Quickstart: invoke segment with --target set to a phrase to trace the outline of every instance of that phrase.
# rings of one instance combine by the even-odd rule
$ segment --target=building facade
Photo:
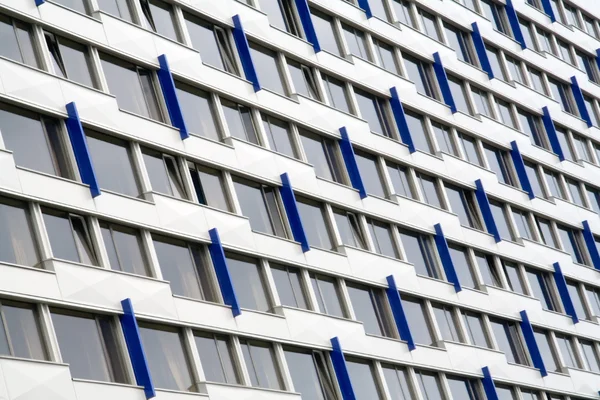
[[[0,400],[200,399],[221,400],[578,400],[599,398],[600,375],[600,8],[595,0],[0,0]]]

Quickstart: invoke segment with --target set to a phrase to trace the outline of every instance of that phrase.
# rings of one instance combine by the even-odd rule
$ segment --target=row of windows
[[[555,18],[561,23],[570,27],[574,27],[586,33],[595,38],[600,39],[600,31],[597,19],[581,10],[581,9],[574,5],[565,1],[557,0],[550,0],[550,4],[552,8]],[[540,0],[527,0],[527,3],[541,11],[542,7]]]

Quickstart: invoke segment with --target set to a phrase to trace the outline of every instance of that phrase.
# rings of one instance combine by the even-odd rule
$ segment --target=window
[[[549,220],[544,219],[536,216],[536,222],[542,243],[552,247],[557,248],[557,244],[553,232],[552,226]]]
[[[477,113],[482,114],[490,118],[494,118],[492,111],[488,93],[475,87],[471,87],[471,92],[474,103],[475,109],[478,111],[474,111],[475,115]]]
[[[493,256],[485,253],[475,252],[475,259],[485,285],[496,287],[502,287],[501,280],[494,262]]]
[[[376,382],[376,373],[373,364],[369,361],[352,357],[346,357],[346,363],[348,372],[354,393],[355,400],[371,400],[380,398],[380,394]]]
[[[417,92],[433,98],[438,99],[438,96],[434,81],[433,73],[431,65],[412,56],[403,53],[404,64],[407,77],[409,79],[416,84]]]
[[[515,391],[513,387],[512,386],[508,386],[496,384],[496,391],[500,400],[516,400]],[[540,400],[538,399],[531,399],[531,398],[528,400]],[[523,395],[523,390],[521,392]],[[550,399],[553,400],[555,399]]]
[[[255,67],[257,74],[262,86],[275,92],[282,95],[286,95],[286,90],[282,81],[280,67],[277,53],[254,43],[250,41],[249,45],[251,57]]]
[[[483,15],[491,21],[494,28],[498,31],[506,35],[510,35],[510,29],[509,29],[505,12],[504,6],[494,2],[493,0],[481,0],[480,3],[483,13]]]
[[[209,65],[235,75],[240,75],[240,73],[228,33],[222,28],[207,22],[184,11],[184,19],[193,47],[200,52],[200,56],[203,62]]]
[[[379,254],[385,255],[389,257],[397,258],[398,256],[392,235],[391,228],[389,224],[374,220],[368,218],[367,222],[373,243],[375,247],[375,251]]]
[[[440,400],[444,399],[438,374],[437,373],[421,371],[415,371],[417,381],[421,390],[424,399],[431,400]]]
[[[527,238],[525,239],[533,240],[533,236],[528,214],[527,212],[511,207],[512,211],[513,219],[515,223],[516,233],[517,237]]]
[[[384,0],[371,0],[370,3],[370,7],[373,14],[375,16],[385,21],[387,20],[386,10],[384,4]]]
[[[558,141],[563,152],[564,157],[568,160],[573,161],[575,160],[574,152],[569,139],[568,132],[564,129],[560,127],[556,127],[556,132]]]
[[[333,209],[334,219],[343,244],[343,245],[355,247],[363,249],[367,249],[366,241],[360,225],[359,218],[355,213],[339,209]],[[372,239],[375,241],[376,238]]]
[[[596,189],[587,185],[585,185],[588,200],[592,210],[597,213],[600,213],[600,192]]]
[[[464,156],[468,162],[479,166],[483,166],[483,162],[478,149],[477,143],[475,139],[459,131],[458,135],[460,143],[462,147]]]
[[[273,277],[279,298],[282,305],[297,308],[308,309],[305,290],[303,285],[301,272],[296,268],[271,263],[271,273]]]
[[[68,165],[67,158],[63,149],[65,145],[63,141],[58,121],[35,113],[6,104],[0,102],[0,132],[5,148],[11,151],[15,162],[17,166],[28,168],[45,173],[59,176],[70,179],[72,175]]]
[[[530,139],[532,144],[541,147],[545,149],[549,149],[549,148],[544,132],[544,130],[541,119],[540,117],[529,113],[521,109],[518,109],[517,115],[520,122],[521,131],[528,135]]]
[[[458,277],[459,281],[463,287],[476,288],[476,283],[472,271],[471,263],[469,257],[468,252],[466,248],[458,245],[453,244],[449,244],[449,250],[452,262],[456,270]]]
[[[44,223],[49,237],[53,255],[56,258],[92,265],[97,265],[96,256],[92,244],[86,221],[83,217],[68,213],[44,208],[42,211]]]
[[[372,155],[355,149],[355,157],[358,168],[367,193],[379,197],[385,198],[386,195],[383,183],[378,164],[378,159]]]
[[[566,83],[560,82],[552,78],[548,78],[550,89],[552,96],[555,100],[561,104],[562,110],[568,113],[572,114],[577,115],[573,102],[571,95],[570,89]]]
[[[565,193],[562,186],[560,176],[559,174],[553,171],[543,168],[543,172],[545,176],[548,189],[549,189],[549,197],[554,197],[562,199],[566,199]]]
[[[513,58],[506,56],[505,58],[508,71],[513,81],[518,82],[525,85],[525,79],[523,71],[521,62]]]
[[[108,316],[95,316],[87,313],[50,308],[51,317],[63,362],[69,364],[72,378],[124,383],[128,383],[126,377],[116,336],[115,318]]]
[[[571,197],[572,202],[582,207],[584,207],[583,196],[583,194],[581,190],[579,182],[576,181],[572,179],[566,178],[565,177],[565,181]]]
[[[303,398],[314,400],[336,400],[336,394],[332,377],[323,352],[285,346],[283,348],[285,357],[294,387],[294,392],[300,393]]]
[[[449,46],[454,49],[457,55],[458,59],[476,66],[477,62],[472,50],[472,45],[468,34],[462,30],[446,22],[443,23]],[[502,75],[498,75],[499,78]]]
[[[451,393],[454,399],[474,400],[478,400],[480,398],[478,390],[477,380],[473,379],[469,379],[456,376],[447,376],[447,378]]]
[[[573,368],[581,369],[582,367],[577,356],[577,351],[573,342],[572,338],[566,336],[560,335],[556,335],[556,339],[558,344],[558,348],[562,355],[562,359],[566,367]]]
[[[223,112],[228,129],[231,136],[255,144],[259,144],[253,117],[249,107],[235,103],[231,101],[221,98],[221,103]]]
[[[260,4],[261,10],[267,14],[270,24],[278,28],[286,31],[296,36],[301,36],[299,28],[295,16],[293,2],[289,0],[260,0]]]
[[[210,382],[216,382],[232,384],[240,384],[240,378],[237,370],[232,351],[232,345],[228,336],[214,334],[205,332],[194,332],[194,339],[206,380]]]
[[[296,196],[298,209],[307,238],[308,242],[310,246],[329,250],[333,248],[333,242],[331,238],[330,230],[326,221],[326,213],[324,205],[315,201]]]
[[[565,226],[557,225],[557,229],[560,239],[562,243],[562,249],[571,255],[573,262],[581,264],[585,264],[585,261],[583,257],[583,253],[582,246],[579,239],[579,232],[575,231],[575,230]]]
[[[367,50],[367,45],[365,36],[364,32],[360,31],[360,30],[342,23],[342,30],[351,55],[371,61],[371,58]]]
[[[338,317],[345,317],[346,313],[343,307],[342,307],[340,291],[337,281],[332,277],[311,273],[310,274],[310,279],[316,297],[318,309],[315,311]]]
[[[220,171],[187,161],[187,164],[197,198],[199,203],[205,205],[223,210],[229,211],[230,209],[228,198],[225,192],[225,186],[222,175]]]
[[[532,190],[535,195],[539,197],[544,195],[544,191],[542,189],[542,185],[541,176],[538,168],[535,164],[525,161],[524,163],[527,176]]]
[[[438,190],[437,179],[428,175],[426,175],[420,172],[417,172],[417,177],[422,193],[424,202],[428,204],[438,208],[442,208],[441,196]]]
[[[36,306],[31,304],[2,300],[0,310],[1,314],[0,325],[0,354],[10,356],[29,359],[46,360],[48,359],[39,322],[39,317]]]
[[[379,65],[383,68],[389,72],[393,74],[399,74],[399,70],[395,55],[393,46],[373,37],[374,50],[376,55],[379,60]]]
[[[494,319],[490,319],[491,326],[497,342],[500,351],[504,352],[508,362],[525,365],[530,365],[524,348],[521,339],[519,328],[515,322]]]
[[[598,113],[596,108],[594,99],[589,96],[585,95],[584,96],[584,101],[588,114],[593,125],[594,126],[599,126],[600,124],[600,117]]]
[[[138,114],[145,117],[160,121],[164,121],[158,101],[153,75],[151,71],[100,52],[100,57],[102,68],[104,72],[110,93],[116,96],[119,107],[124,110]]]
[[[226,252],[227,266],[240,307],[265,312],[269,311],[271,307],[268,300],[262,272],[258,264],[258,260]]]
[[[160,193],[169,195],[178,198],[187,198],[183,183],[183,179],[176,158],[170,155],[160,153],[151,149],[143,148],[142,151],[144,162],[153,190]]]
[[[100,0],[98,2],[100,10],[107,13],[130,22],[133,22],[133,10],[131,2],[128,0]]]
[[[508,217],[504,205],[496,201],[490,200],[490,207],[493,218],[497,229],[501,239],[506,240],[513,241],[514,238],[507,219]]]
[[[600,372],[600,361],[596,347],[595,342],[579,339],[579,341],[581,348],[581,352],[583,356],[584,366],[587,370],[598,373]]]
[[[569,25],[573,25],[581,29],[581,24],[577,14],[577,9],[574,7],[570,5],[563,2],[563,5],[568,26]]]
[[[336,36],[334,25],[334,21],[332,17],[321,12],[311,9],[310,11],[312,20],[321,48],[337,56],[342,56],[342,54],[339,42]]]
[[[534,50],[537,49],[537,45],[535,44],[533,34],[534,36],[534,32],[531,22],[520,18],[518,18],[520,29],[522,33],[524,42],[525,42],[526,48]]]
[[[593,57],[586,54],[579,50],[576,50],[575,52],[577,63],[580,69],[586,72],[588,79],[595,83],[599,83],[599,77],[598,70],[594,61]]]
[[[210,93],[198,89],[175,80],[176,93],[186,125],[187,129],[191,132],[206,138],[218,141],[220,140],[220,135],[217,123],[215,117],[214,105]]]
[[[318,89],[314,73],[310,68],[293,60],[288,60],[287,63],[290,74],[296,93],[321,102],[321,98]]]
[[[587,145],[587,139],[581,136],[573,134],[573,144],[576,150],[578,159],[583,160],[588,162],[592,162],[591,155]]]
[[[511,104],[503,100],[496,98],[496,102],[499,112],[500,121],[504,124],[514,129],[517,129],[516,123],[513,117],[512,108]]]
[[[392,132],[387,115],[387,106],[386,108],[387,101],[356,88],[354,90],[358,106],[362,119],[367,121],[372,132],[381,135],[388,137],[392,137]]]
[[[96,87],[94,80],[92,70],[92,62],[90,58],[88,47],[48,32],[44,32],[44,36],[49,50],[55,74],[62,77],[69,79],[87,86]]]
[[[518,265],[510,261],[502,260],[502,266],[506,279],[508,287],[506,288],[516,293],[525,294],[524,285],[522,281],[521,276]]]
[[[418,8],[418,13],[421,18],[421,22],[423,30],[426,35],[439,42],[442,42],[441,35],[438,29],[436,18],[435,16],[427,12],[422,9]]]
[[[215,302],[217,298],[211,286],[212,276],[203,249],[199,246],[186,243],[182,241],[153,235],[153,243],[164,280],[169,281],[173,294],[198,299]]]
[[[471,114],[471,108],[467,100],[464,86],[462,81],[454,77],[449,75],[448,80],[449,88],[457,110],[467,114]]]
[[[558,364],[557,357],[551,346],[550,341],[549,332],[544,330],[538,329],[534,329],[534,334],[536,342],[542,357],[544,363],[546,367],[549,371],[560,371],[560,368]]]
[[[547,52],[556,55],[556,52],[552,43],[552,35],[548,32],[536,26],[535,29],[537,32],[537,43],[538,45],[537,50],[541,52]]]
[[[257,387],[273,389],[283,389],[281,380],[272,347],[268,343],[245,339],[240,341],[242,351],[249,375],[252,387]]]
[[[507,151],[498,149],[488,144],[484,144],[483,147],[487,158],[489,169],[496,174],[499,182],[512,186],[516,186],[515,180],[513,178],[512,172],[509,166],[509,162],[507,161],[509,156]]]
[[[184,391],[193,391],[195,386],[193,382],[189,365],[184,349],[184,343],[182,333],[177,329],[173,327],[161,326],[138,321],[140,336],[145,353],[149,369],[155,386],[159,388]]]
[[[99,185],[103,189],[134,197],[139,196],[140,192],[137,178],[135,174],[129,145],[126,141],[91,131],[86,129],[85,132],[89,151]]]
[[[141,237],[139,231],[124,226],[101,221],[100,228],[111,269],[139,275],[147,276],[148,274],[146,267],[146,260],[143,254]]]
[[[585,14],[582,14],[584,22],[586,32],[590,35],[596,38],[600,38],[600,35],[596,27],[596,20],[593,18]]]
[[[356,320],[362,322],[366,333],[379,336],[393,337],[391,325],[388,316],[387,305],[384,294],[382,290],[348,282],[347,285],[348,292]]]
[[[548,273],[530,268],[526,268],[526,272],[532,292],[532,296],[540,300],[543,308],[547,310],[560,312],[554,294],[552,282],[550,275]]]
[[[482,230],[483,228],[471,190],[470,192],[463,189],[446,183],[445,185],[447,197],[451,207],[451,211],[457,214],[461,224],[467,226],[477,229]]]
[[[575,65],[575,62],[572,55],[569,44],[557,38],[556,40],[557,42],[560,58],[561,58],[566,62],[570,63],[571,65]]]
[[[180,39],[178,29],[176,25],[173,7],[168,3],[158,0],[140,0],[140,3],[143,15],[148,25],[153,31],[166,37],[172,40],[179,41]]]
[[[410,26],[414,28],[415,24],[411,14],[410,7],[410,3],[406,0],[393,0],[392,5],[394,9],[396,17],[398,18],[398,21],[406,25]]]
[[[506,80],[506,76],[505,76],[503,68],[501,66],[501,61],[499,57],[499,51],[495,48],[489,45],[485,45],[486,51],[491,68],[494,77],[499,79]]]
[[[491,346],[488,338],[485,332],[482,317],[478,314],[471,312],[466,311],[462,311],[461,313],[463,317],[467,334],[469,338],[470,344],[481,347],[485,347],[490,348]]]
[[[345,83],[341,81],[324,74],[321,74],[322,76],[326,94],[329,102],[329,105],[343,112],[350,113],[350,106],[348,100],[348,96],[346,87]]]
[[[437,122],[433,121],[432,126],[434,135],[436,138],[439,150],[442,152],[456,156],[457,156],[457,151],[453,141],[451,133],[450,128]]]
[[[410,111],[406,111],[405,113],[407,124],[413,140],[415,148],[420,151],[426,152],[433,155],[433,147],[430,142],[427,134],[425,130],[424,121],[423,116],[419,114],[414,113]]]
[[[249,181],[233,176],[233,183],[241,209],[243,215],[249,218],[251,228],[256,231],[285,238],[287,234],[283,224],[282,215],[276,193],[276,189],[272,187]]]
[[[394,164],[389,162],[386,163],[388,171],[389,176],[390,176],[394,191],[394,194],[414,199],[416,197],[411,181],[410,175],[408,169],[402,166]]]
[[[0,36],[2,39],[2,46],[0,49],[0,55],[8,58],[38,68],[38,60],[36,56],[33,31],[31,26],[22,22],[0,14]]]
[[[538,70],[532,67],[528,67],[529,74],[530,78],[530,81],[534,90],[545,95],[548,95],[548,92],[544,83],[544,79],[541,71]]]
[[[581,290],[579,283],[575,281],[570,280],[566,280],[567,288],[574,307],[576,313],[579,318],[585,319],[589,319],[589,316],[585,309],[583,297],[584,295]]]
[[[0,225],[2,229],[0,236],[0,261],[15,264],[30,266],[34,266],[39,260],[38,254],[31,223],[29,212],[25,204],[4,198],[0,198]]]
[[[438,305],[434,304],[432,306],[435,317],[439,328],[441,333],[441,339],[445,341],[458,342],[462,342],[457,326],[453,311],[451,307],[443,305]]]
[[[344,177],[337,144],[332,140],[311,132],[301,129],[299,132],[302,145],[308,162],[313,165],[317,177],[333,181],[340,183],[344,183]]]
[[[400,235],[404,250],[404,260],[414,265],[417,274],[428,276],[434,278],[439,278],[436,263],[433,252],[433,248],[429,237],[418,233],[405,230],[400,230]]]
[[[392,365],[383,365],[382,367],[388,391],[391,395],[391,400],[414,400],[414,397],[411,391],[408,379],[407,371],[404,368]]]
[[[88,4],[86,0],[56,0],[56,2],[64,6],[72,9],[80,13],[89,15],[90,13],[88,8]]]

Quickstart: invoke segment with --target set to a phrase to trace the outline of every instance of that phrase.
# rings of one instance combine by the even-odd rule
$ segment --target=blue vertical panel
[[[599,47],[596,51],[597,56],[596,57],[596,61],[599,71],[600,69],[600,49]]]
[[[284,206],[294,239],[301,244],[303,252],[309,251],[310,249],[304,228],[303,227],[293,189],[287,173],[280,174],[280,176],[282,183],[282,187],[280,188],[280,192]]]
[[[551,21],[552,22],[556,22],[556,17],[553,10],[551,5],[550,0],[541,0],[542,6],[544,11],[549,17]]]
[[[563,152],[559,141],[554,123],[550,115],[548,107],[544,106],[542,109],[543,113],[542,120],[547,133],[548,138],[550,142],[553,152],[558,155],[560,162],[565,160]]]
[[[70,102],[66,107],[68,117],[66,121],[67,130],[74,153],[80,174],[83,183],[89,185],[92,197],[96,197],[101,194],[87,145],[85,134],[82,127],[75,102]]]
[[[486,396],[487,400],[499,400],[498,394],[497,394],[495,385],[488,367],[487,366],[482,368],[483,376],[482,382],[483,386]]]
[[[367,196],[366,190],[362,180],[352,145],[348,136],[346,127],[341,127],[339,130],[341,135],[340,148],[346,167],[353,188],[358,189],[361,199],[368,197]]]
[[[446,276],[449,282],[453,284],[456,292],[460,292],[462,289],[454,266],[451,257],[448,245],[445,237],[440,223],[434,224],[435,232],[436,232],[434,238],[438,251]]]
[[[164,54],[158,57],[160,68],[158,71],[158,77],[171,121],[173,126],[180,130],[181,139],[185,139],[189,137],[189,135],[178,99],[174,82],[166,56]]]
[[[593,125],[592,121],[589,114],[584,98],[583,94],[577,80],[575,76],[571,76],[571,87],[573,94],[575,100],[581,117],[586,123],[588,127],[592,127]]]
[[[241,311],[235,292],[228,269],[223,247],[218,232],[216,228],[212,228],[209,232],[211,243],[209,246],[209,250],[217,278],[225,304],[231,306],[233,316],[235,317],[241,314]]]
[[[331,359],[338,382],[342,397],[343,400],[356,400],[346,363],[346,362],[338,337],[331,338],[332,350],[330,354]]]
[[[234,25],[233,36],[239,55],[246,79],[252,83],[255,92],[261,90],[261,88],[251,55],[249,45],[239,15],[236,15],[232,17]]]
[[[564,275],[560,266],[558,262],[553,264],[555,270],[554,275],[555,282],[565,310],[566,314],[570,316],[574,324],[580,322],[577,314],[570,295],[568,289],[566,281]]]
[[[358,0],[358,6],[365,11],[366,16],[367,18],[371,18],[373,16],[368,0]]]
[[[416,346],[410,330],[408,322],[402,306],[400,295],[393,276],[392,274],[386,278],[388,283],[388,287],[386,290],[388,301],[401,339],[406,341],[408,346],[409,351],[416,349]]]
[[[131,362],[133,367],[136,383],[144,388],[144,392],[147,399],[154,398],[156,394],[143,346],[131,300],[127,298],[121,301],[124,314],[120,318],[121,325]]]
[[[520,182],[522,189],[527,192],[530,199],[535,199],[535,193],[534,193],[526,171],[525,165],[516,141],[511,141],[511,150],[510,152],[516,172]]]
[[[473,43],[479,59],[481,67],[488,75],[489,79],[493,79],[494,77],[493,71],[491,66],[484,42],[476,22],[471,24],[472,30],[471,34]]]
[[[512,0],[506,0],[506,12],[513,34],[514,39],[520,44],[522,49],[527,49],[526,43],[523,36],[516,11],[513,5]]]
[[[408,146],[410,154],[416,151],[410,132],[403,107],[397,91],[396,87],[392,87],[390,90],[391,97],[390,104],[396,123],[402,142]]]
[[[600,270],[600,253],[597,248],[595,239],[593,234],[590,228],[588,221],[582,221],[583,229],[583,236],[589,253],[594,266],[598,270]]]
[[[527,314],[525,310],[520,312],[522,321],[520,323],[521,329],[533,363],[534,367],[539,369],[543,377],[548,375],[547,371],[544,364],[539,348],[535,339],[533,328],[528,318]]]
[[[475,181],[476,187],[475,195],[479,205],[480,210],[484,220],[488,233],[492,234],[496,242],[500,242],[501,238],[494,220],[493,216],[487,195],[483,187],[482,183],[480,179]]]
[[[44,1],[46,0],[35,0],[36,7],[37,5],[38,7],[46,2]]]
[[[449,106],[452,112],[452,113],[456,113],[457,109],[453,98],[451,93],[447,76],[440,57],[439,52],[433,54],[434,61],[433,66],[438,82],[445,104]]]
[[[310,9],[307,0],[295,0],[296,7],[298,15],[303,27],[305,35],[307,41],[312,44],[315,53],[321,52],[321,49],[311,16]]]

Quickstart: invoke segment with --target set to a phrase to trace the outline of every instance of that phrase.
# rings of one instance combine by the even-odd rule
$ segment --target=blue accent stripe
[[[599,47],[596,51],[596,61],[599,71],[600,69],[600,49]]]
[[[446,72],[443,65],[440,57],[439,52],[433,54],[434,61],[433,66],[438,82],[445,104],[449,106],[452,112],[452,113],[456,113],[457,109],[451,92]]]
[[[231,278],[228,269],[223,247],[216,227],[208,231],[212,242],[209,246],[209,251],[223,298],[225,304],[231,307],[234,318],[242,313],[237,299]]]
[[[558,156],[560,161],[564,161],[565,159],[558,137],[554,123],[550,115],[548,107],[544,106],[542,109],[543,113],[542,119],[553,151]]]
[[[555,282],[565,310],[566,314],[570,316],[574,324],[579,322],[573,302],[569,293],[566,281],[564,275],[560,266],[558,262],[553,264],[555,270],[554,275]]]
[[[155,397],[156,393],[145,353],[141,339],[138,325],[130,298],[125,298],[121,303],[124,314],[120,316],[120,320],[122,329],[126,343],[131,362],[133,367],[136,383],[144,388],[144,392],[147,399]]]
[[[245,32],[242,25],[239,14],[232,17],[234,25],[233,35],[236,46],[242,65],[246,79],[252,83],[255,92],[261,91],[261,88],[251,55],[249,46]]]
[[[35,0],[36,7],[37,5],[38,7],[45,3],[45,0]]]
[[[184,117],[179,102],[174,82],[165,53],[158,57],[160,68],[158,71],[158,77],[170,118],[173,126],[180,130],[180,135],[182,140],[188,138],[189,134],[185,122]]]
[[[527,314],[524,309],[520,314],[522,320],[520,323],[521,329],[533,363],[534,367],[539,369],[542,377],[547,376],[548,374],[543,361],[539,348],[535,339],[533,328],[528,318]]]
[[[600,270],[600,253],[598,250],[594,236],[590,228],[588,221],[582,221],[583,229],[583,236],[591,258],[595,269]]]
[[[390,90],[391,97],[390,104],[396,123],[402,142],[407,145],[410,153],[414,153],[416,150],[408,125],[405,112],[403,106],[399,97],[398,92],[396,87],[392,87]]]
[[[526,43],[523,36],[516,11],[513,5],[512,0],[506,0],[506,12],[513,34],[514,39],[520,44],[522,49],[527,49]]]
[[[409,351],[415,350],[416,346],[411,333],[409,326],[402,304],[399,292],[393,276],[392,274],[386,278],[388,283],[388,288],[386,288],[386,292],[389,304],[401,339],[407,342]]]
[[[534,199],[535,195],[528,177],[523,159],[517,144],[516,141],[511,141],[511,150],[510,152],[516,172],[522,188],[525,192],[527,192],[530,199]]]
[[[320,44],[316,32],[311,16],[310,9],[307,0],[295,0],[296,8],[298,12],[299,18],[302,24],[304,30],[305,36],[307,41],[312,44],[315,54],[321,51]]]
[[[367,18],[371,18],[373,16],[368,0],[358,0],[358,6],[365,11],[366,16]]]
[[[280,188],[280,192],[284,206],[294,239],[301,244],[302,251],[306,252],[310,250],[310,248],[300,216],[292,186],[287,173],[280,174],[280,176],[282,183],[282,187]]]
[[[334,370],[336,375],[343,400],[356,400],[356,399],[348,371],[346,362],[338,337],[331,338],[332,350],[330,355]]]
[[[359,191],[360,198],[362,199],[367,197],[366,189],[365,189],[356,160],[354,150],[347,133],[346,126],[339,129],[341,135],[340,148],[348,173],[352,186]]]
[[[592,127],[593,125],[592,121],[589,114],[584,98],[582,91],[575,76],[571,76],[571,87],[575,101],[577,105],[581,117],[586,123],[588,127]]]
[[[497,243],[501,241],[501,238],[494,220],[489,201],[480,179],[475,181],[476,187],[475,193],[479,206],[482,215],[487,229],[488,233],[492,234],[496,242]]]
[[[493,71],[491,66],[484,42],[476,22],[471,24],[472,28],[471,37],[480,62],[481,67],[488,75],[489,79],[493,79],[494,77]]]
[[[72,102],[66,105],[66,108],[68,116],[66,123],[67,130],[77,163],[79,172],[83,183],[89,185],[92,197],[98,197],[101,193],[88,149],[86,137],[82,127],[80,119],[75,102]]]
[[[453,284],[456,292],[460,292],[462,290],[450,253],[449,248],[440,223],[434,224],[435,234],[434,239],[436,244],[441,261],[447,278],[449,282]]]
[[[486,396],[487,400],[499,400],[495,385],[488,366],[482,368],[483,377],[482,382],[483,386]]]
[[[549,0],[541,0],[542,6],[544,10],[544,11],[549,17],[551,21],[552,22],[556,22],[556,17],[553,10]]]

